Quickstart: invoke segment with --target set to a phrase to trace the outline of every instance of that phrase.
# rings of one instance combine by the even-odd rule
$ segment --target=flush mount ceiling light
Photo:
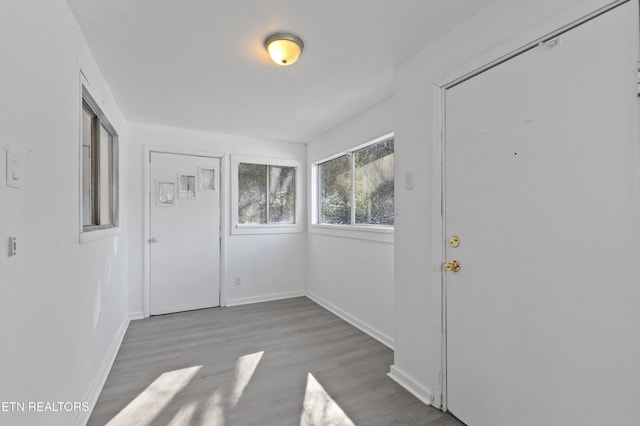
[[[295,63],[298,59],[304,47],[304,42],[298,37],[289,33],[275,33],[265,38],[264,45],[273,61],[278,65],[287,66]]]

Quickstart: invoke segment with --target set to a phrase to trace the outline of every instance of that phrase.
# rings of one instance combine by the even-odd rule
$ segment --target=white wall
[[[440,406],[442,380],[441,309],[440,259],[433,238],[439,238],[439,228],[433,226],[440,212],[433,205],[439,196],[438,177],[435,172],[439,156],[436,140],[438,134],[434,126],[436,113],[432,97],[432,84],[442,83],[446,76],[471,70],[509,53],[519,46],[550,32],[610,2],[603,0],[545,0],[536,2],[502,0],[494,2],[467,21],[402,65],[397,68],[395,90],[396,143],[396,181],[403,179],[407,172],[415,173],[415,189],[411,191],[396,186],[395,285],[395,359],[392,374],[426,402],[432,399],[435,406]],[[638,231],[638,225],[629,231],[635,236]],[[632,247],[632,238],[628,243]]]
[[[83,244],[79,244],[79,138],[81,105],[80,68],[87,77],[94,96],[120,135],[121,146],[127,146],[126,123],[93,60],[81,32],[64,0],[3,0],[0,5],[0,151],[0,321],[2,325],[0,357],[0,401],[33,402],[82,402],[97,397],[104,368],[127,323],[127,288],[126,201],[121,201],[121,235]],[[0,424],[23,425],[66,425],[81,420],[81,413],[52,412],[14,413],[0,411]],[[21,188],[17,190],[5,187],[5,152],[8,148],[20,157]],[[18,237],[18,255],[8,258],[7,236]],[[121,169],[121,179],[126,182],[126,166]]]
[[[222,162],[223,172],[222,177],[223,189],[221,211],[224,234],[223,245],[223,271],[222,292],[227,305],[255,302],[304,294],[306,263],[306,229],[304,225],[300,233],[252,235],[230,234],[230,155],[244,155],[305,161],[305,144],[275,141],[157,126],[131,124],[128,151],[129,180],[127,186],[127,195],[129,202],[129,310],[139,316],[144,313],[144,270],[143,266],[144,246],[144,147],[197,150],[224,155]],[[235,285],[235,276],[241,277],[242,285]],[[304,170],[300,176],[304,180]],[[301,218],[306,217],[304,210]],[[299,197],[305,197],[304,192]]]
[[[310,226],[308,238],[308,259],[307,292],[310,297],[380,340],[389,346],[393,346],[393,235],[382,235],[384,241],[370,240],[381,235],[353,231],[331,232]],[[326,157],[352,148],[393,130],[393,100],[389,99],[310,142],[307,147],[307,169],[310,174],[312,164]]]

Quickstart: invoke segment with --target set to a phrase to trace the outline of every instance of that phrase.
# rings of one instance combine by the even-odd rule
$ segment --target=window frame
[[[367,147],[391,138],[395,138],[394,132],[392,131],[346,150],[330,155],[312,163],[311,180],[311,219],[310,232],[313,233],[346,237],[392,243],[395,229],[395,225],[355,223],[355,216],[356,212],[355,203],[355,156],[355,152]],[[351,167],[350,171],[352,184],[351,189],[351,224],[332,224],[320,222],[321,212],[320,165],[345,155],[350,155]]]
[[[303,162],[298,160],[284,159],[237,155],[231,155],[231,234],[265,234],[288,233],[299,233],[303,232],[303,185],[304,177]],[[261,165],[266,166],[287,167],[291,167],[295,169],[295,174],[294,183],[296,195],[295,196],[295,210],[293,223],[276,223],[254,224],[245,224],[239,223],[239,180],[238,171],[240,163]]]
[[[119,176],[119,136],[116,130],[97,103],[85,84],[81,83],[79,124],[79,222],[80,244],[119,234],[120,230],[119,221],[119,197],[120,193]],[[84,166],[83,151],[84,143],[83,125],[85,110],[91,117],[91,152],[90,156],[91,170],[90,184],[92,224],[85,225],[84,220],[85,209]],[[100,156],[103,151],[100,145],[100,135],[103,128],[110,137],[109,162],[108,169],[110,176],[105,186],[100,175]],[[109,193],[109,208],[108,215],[111,220],[107,223],[101,223],[101,202],[103,198],[100,194],[106,189]]]

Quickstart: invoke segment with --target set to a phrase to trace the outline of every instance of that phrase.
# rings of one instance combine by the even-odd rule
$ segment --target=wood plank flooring
[[[457,426],[462,424],[453,418],[422,403],[385,375],[394,359],[391,350],[305,297],[226,308],[208,309],[161,316],[131,322],[116,360],[89,421],[88,425],[205,425],[248,426],[395,425]]]

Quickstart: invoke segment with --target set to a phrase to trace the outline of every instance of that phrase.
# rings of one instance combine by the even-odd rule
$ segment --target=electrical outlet
[[[9,257],[14,256],[17,254],[17,238],[15,237],[9,237]]]
[[[236,276],[234,281],[236,286],[238,286],[242,284],[242,278],[240,276]]]

